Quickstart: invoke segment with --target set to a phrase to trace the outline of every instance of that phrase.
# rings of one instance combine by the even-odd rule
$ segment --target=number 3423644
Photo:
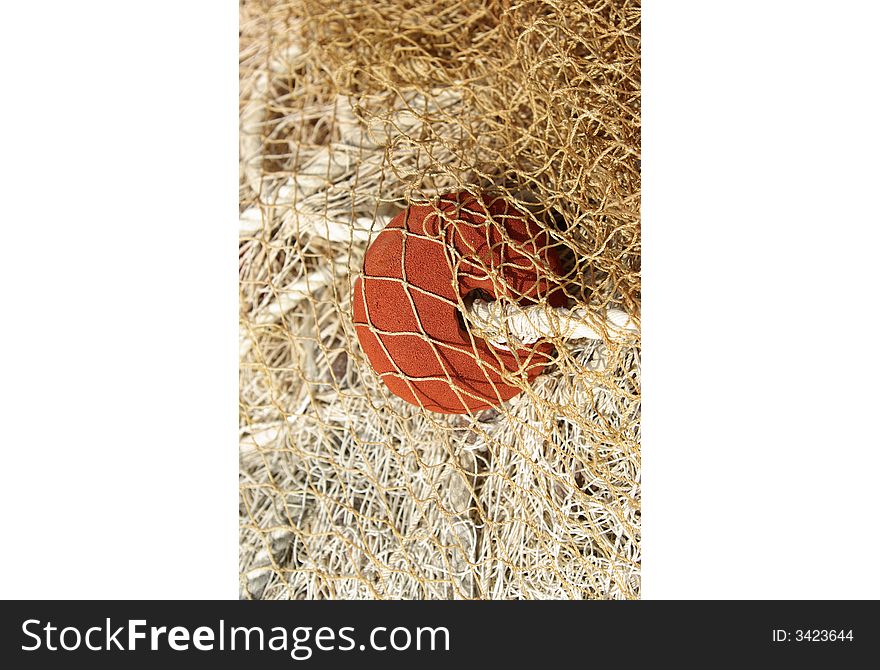
[[[794,633],[794,640],[800,642],[822,642],[853,641],[853,633],[851,629],[847,630],[808,629],[806,630],[796,630]]]

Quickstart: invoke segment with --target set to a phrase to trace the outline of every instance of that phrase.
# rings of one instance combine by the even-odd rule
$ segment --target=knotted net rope
[[[243,598],[636,598],[640,590],[640,230],[639,3],[559,0],[348,0],[344,3],[247,1],[241,3],[240,358],[240,589]],[[456,415],[426,411],[391,394],[361,351],[352,321],[352,290],[369,244],[393,216],[411,204],[433,204],[441,194],[465,190],[505,198],[550,237],[562,258],[562,273],[544,269],[567,296],[563,311],[549,313],[541,306],[457,296],[469,333],[501,347],[539,339],[552,345],[549,364],[534,381],[507,370],[503,379],[523,391],[497,408]],[[503,284],[496,267],[482,269]]]

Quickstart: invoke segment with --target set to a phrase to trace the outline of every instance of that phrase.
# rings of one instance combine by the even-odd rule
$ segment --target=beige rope
[[[347,0],[344,9],[323,0],[242,0],[241,10],[239,238],[240,308],[240,581],[242,597],[262,599],[485,599],[636,598],[641,590],[640,364],[638,335],[619,329],[600,306],[611,305],[640,320],[640,26],[637,0],[596,3],[571,0]],[[539,279],[550,284],[565,275],[568,295],[591,297],[546,317],[556,351],[547,372],[530,381],[513,372],[506,382],[522,387],[519,396],[475,414],[444,415],[411,405],[391,393],[360,349],[352,321],[353,287],[372,239],[400,210],[464,189],[505,199],[557,242],[563,267]],[[548,329],[530,312],[498,316],[494,337],[514,343],[517,320],[538,323],[538,332],[519,336],[548,337]],[[465,270],[489,275],[495,268],[475,261]],[[447,272],[461,271],[460,257],[450,254]],[[463,301],[463,319],[479,327]],[[450,369],[447,385],[462,393]],[[534,361],[523,355],[523,370]]]
[[[606,336],[613,341],[623,341],[633,333],[638,332],[638,326],[626,312],[612,308],[606,309],[603,322],[599,323],[586,307],[570,308],[554,308],[545,304],[523,307],[505,300],[488,301],[475,299],[468,310],[468,317],[474,331],[487,339],[496,347],[506,349],[509,343],[531,344],[543,338],[582,339],[604,340]]]

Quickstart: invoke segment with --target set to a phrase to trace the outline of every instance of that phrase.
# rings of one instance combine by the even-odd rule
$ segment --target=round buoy
[[[542,300],[558,307],[566,300],[561,288],[546,277],[549,269],[558,276],[561,270],[559,258],[546,233],[503,199],[460,192],[441,196],[436,205],[412,206],[392,219],[373,241],[365,255],[363,274],[354,283],[353,303],[354,323],[360,344],[372,366],[394,394],[425,409],[446,413],[474,412],[501,404],[521,391],[521,387],[504,381],[503,370],[533,379],[546,367],[553,346],[546,342],[520,349],[497,348],[469,332],[460,311],[461,302],[478,297],[490,299],[505,296],[524,306]]]

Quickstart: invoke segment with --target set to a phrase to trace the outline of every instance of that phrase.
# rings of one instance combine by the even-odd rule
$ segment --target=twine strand
[[[554,308],[545,304],[523,307],[505,300],[488,301],[476,298],[468,310],[468,319],[474,331],[499,348],[508,349],[508,344],[530,345],[544,338],[558,338],[568,340],[585,339],[623,341],[638,331],[638,326],[625,311],[608,307],[601,322],[586,307],[568,308]]]

